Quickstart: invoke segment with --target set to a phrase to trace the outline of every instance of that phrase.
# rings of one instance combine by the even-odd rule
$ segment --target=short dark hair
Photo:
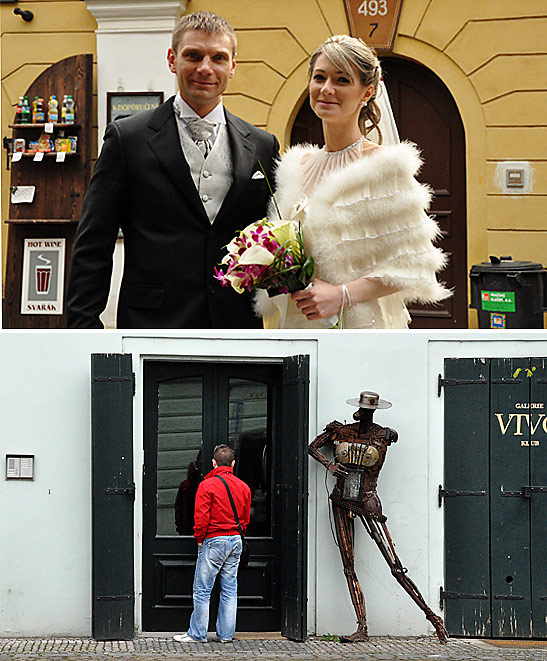
[[[175,26],[172,33],[172,41],[171,48],[176,53],[183,35],[185,33],[192,30],[199,30],[209,34],[221,34],[228,37],[232,46],[232,56],[235,56],[237,47],[237,40],[235,32],[232,26],[223,18],[209,11],[198,11],[182,17]]]
[[[216,462],[218,466],[230,466],[234,460],[235,456],[234,450],[225,444],[220,444],[215,447],[213,457]]]

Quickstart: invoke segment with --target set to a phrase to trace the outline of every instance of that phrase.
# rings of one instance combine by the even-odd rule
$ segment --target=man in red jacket
[[[199,485],[196,496],[194,520],[194,535],[198,544],[198,555],[194,577],[193,594],[194,609],[191,617],[189,629],[186,633],[173,636],[177,642],[206,642],[209,618],[209,606],[210,596],[217,574],[220,574],[221,593],[216,626],[217,635],[220,642],[231,642],[235,633],[237,604],[237,574],[242,547],[242,542],[224,481],[228,484],[244,534],[249,523],[251,495],[249,486],[233,474],[234,461],[234,450],[223,444],[215,447],[212,463],[213,468]]]

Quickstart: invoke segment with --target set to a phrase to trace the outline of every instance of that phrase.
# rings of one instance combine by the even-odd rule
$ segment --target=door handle
[[[522,496],[526,498],[530,498],[533,492],[534,493],[547,493],[547,486],[523,486],[522,489]]]
[[[267,491],[268,481],[267,465],[268,457],[268,446],[264,445],[262,456],[262,480],[264,487],[264,491]]]

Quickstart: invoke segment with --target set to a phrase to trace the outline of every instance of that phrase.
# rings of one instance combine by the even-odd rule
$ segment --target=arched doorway
[[[436,75],[422,65],[399,58],[391,57],[382,59],[384,78],[389,93],[401,139],[415,142],[420,148],[425,162],[418,178],[432,187],[435,192],[431,210],[443,232],[438,244],[450,257],[447,267],[439,276],[454,292],[454,296],[436,307],[413,305],[410,310],[413,319],[411,328],[467,328],[467,277],[465,140],[463,126],[459,112],[450,91]],[[295,120],[291,134],[291,144],[310,142],[323,145],[321,122],[312,111],[306,97]]]

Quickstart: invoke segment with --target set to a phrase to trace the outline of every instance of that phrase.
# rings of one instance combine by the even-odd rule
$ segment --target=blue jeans
[[[193,584],[193,602],[194,608],[187,633],[193,638],[201,642],[206,642],[209,619],[209,608],[210,596],[216,577],[220,573],[220,580],[221,592],[216,627],[217,636],[222,640],[233,640],[236,624],[237,600],[237,575],[242,546],[240,535],[231,535],[206,538],[199,549]]]

